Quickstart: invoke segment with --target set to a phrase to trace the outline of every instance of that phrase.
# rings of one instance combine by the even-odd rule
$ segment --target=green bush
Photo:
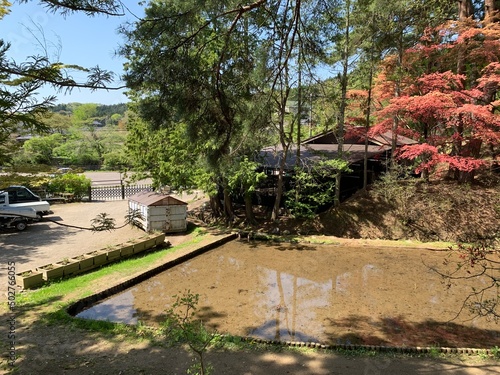
[[[71,173],[66,174],[54,177],[50,183],[49,182],[48,190],[53,193],[58,192],[73,193],[75,198],[76,199],[80,199],[87,194],[90,188],[91,184],[91,180],[82,175],[75,174]]]
[[[8,173],[10,174],[0,175],[0,188],[5,188],[12,185],[20,185],[25,186],[30,189],[37,193],[41,190],[45,190],[50,182],[50,178],[48,176],[39,174],[31,174],[33,175],[14,173]]]

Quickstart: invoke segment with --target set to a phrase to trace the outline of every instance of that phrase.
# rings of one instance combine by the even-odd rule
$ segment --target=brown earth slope
[[[436,181],[427,183],[416,180],[390,185],[380,185],[364,194],[359,193],[344,202],[337,208],[332,208],[310,220],[297,220],[290,217],[283,217],[278,224],[267,221],[260,224],[260,230],[264,232],[309,235],[318,234],[348,238],[365,239],[406,240],[464,242],[489,241],[500,238],[500,183],[490,184],[461,185],[454,182]]]

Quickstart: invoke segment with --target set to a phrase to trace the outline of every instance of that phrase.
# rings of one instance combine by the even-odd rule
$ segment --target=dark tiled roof
[[[300,151],[301,162],[306,165],[321,161],[334,159],[338,157],[338,144],[302,144]],[[283,150],[281,146],[276,147],[268,147],[260,151],[260,156],[262,159],[262,165],[266,167],[278,168],[283,155]],[[364,160],[365,146],[358,144],[344,144],[345,159],[351,164]],[[372,158],[384,153],[385,151],[390,150],[390,146],[368,145],[368,157]],[[296,158],[297,148],[294,146],[288,150],[286,158],[286,169],[290,169],[294,167],[296,163]]]
[[[365,128],[361,127],[354,127],[347,130],[344,139],[344,144],[351,144],[364,145],[364,139]],[[329,131],[324,133],[323,133],[307,139],[302,142],[305,144],[334,144],[338,143],[337,139],[333,131]],[[387,131],[383,133],[375,135],[368,135],[368,141],[369,145],[385,145],[390,146],[392,143],[392,131]],[[419,143],[417,141],[401,135],[397,135],[397,145],[400,146]]]

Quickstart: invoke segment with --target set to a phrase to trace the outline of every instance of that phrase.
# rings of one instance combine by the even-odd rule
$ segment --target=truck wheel
[[[27,222],[25,221],[18,221],[15,225],[16,230],[21,231],[25,230],[27,227]]]

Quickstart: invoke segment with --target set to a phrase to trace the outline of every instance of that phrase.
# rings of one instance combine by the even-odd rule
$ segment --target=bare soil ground
[[[449,199],[443,201],[435,199],[434,192],[446,192],[445,188],[437,186],[421,187],[422,194],[428,194],[433,198],[425,203],[416,192],[412,197],[414,204],[407,206],[389,204],[385,201],[359,197],[343,204],[342,210],[332,210],[311,221],[284,220],[279,224],[271,223],[263,216],[260,228],[264,231],[278,230],[311,235],[337,235],[345,238],[332,239],[337,242],[355,246],[368,246],[381,243],[365,238],[392,239],[449,240],[473,237],[490,237],[492,233],[498,233],[500,220],[500,197],[498,186],[479,191],[474,188],[451,193]],[[13,368],[8,367],[9,344],[6,339],[9,328],[7,321],[10,315],[2,305],[1,350],[0,373],[33,374],[185,374],[193,358],[184,347],[168,347],[147,338],[132,338],[119,334],[109,334],[96,331],[83,330],[72,324],[48,325],[44,318],[44,306],[33,307],[16,315],[16,351],[19,356]],[[273,346],[251,350],[229,351],[214,350],[206,357],[214,366],[216,374],[243,374],[247,375],[288,374],[308,375],[313,374],[456,374],[461,375],[500,374],[500,364],[496,361],[478,356],[434,358],[428,357],[412,357],[390,354],[376,356],[350,355],[320,350],[296,351]],[[37,252],[39,245],[34,241],[31,245],[32,253],[24,252],[22,256],[28,258]],[[72,296],[61,296],[59,300],[47,300],[47,305],[58,304],[68,300]],[[189,240],[189,236],[176,236],[172,239],[177,243]],[[58,242],[53,238],[47,246]],[[425,215],[416,208],[432,214]],[[0,240],[5,241],[4,234],[0,234]],[[394,214],[394,207],[402,208]],[[92,241],[93,233],[86,233]]]
[[[159,327],[166,319],[165,309],[175,301],[172,296],[186,290],[199,294],[198,315],[205,325],[222,333],[272,340],[296,342],[317,342],[329,345],[378,345],[396,347],[444,347],[491,348],[498,344],[500,337],[500,328],[495,322],[478,318],[465,309],[457,316],[473,287],[479,289],[486,281],[479,279],[458,282],[448,289],[440,276],[434,269],[444,268],[443,261],[448,258],[446,250],[378,247],[350,247],[301,243],[249,242],[241,240],[228,242],[209,252],[163,272],[83,312],[87,319],[106,319],[127,323],[140,321],[149,326]]]

